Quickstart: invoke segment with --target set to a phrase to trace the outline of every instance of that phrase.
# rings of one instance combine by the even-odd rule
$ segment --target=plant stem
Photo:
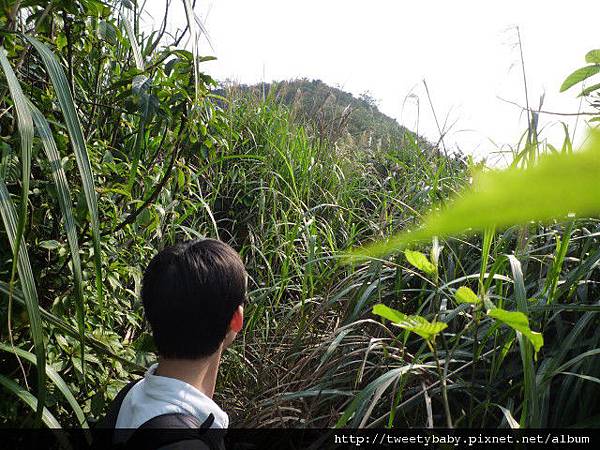
[[[427,342],[434,355],[440,380],[444,410],[446,419],[446,424],[448,428],[453,428],[453,424],[450,410],[447,389],[446,376],[445,378],[444,372],[440,364],[440,362],[436,347],[434,340],[432,343]]]

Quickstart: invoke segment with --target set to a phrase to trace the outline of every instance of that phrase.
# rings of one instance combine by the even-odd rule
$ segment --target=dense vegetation
[[[434,146],[381,118],[367,100],[345,98],[327,107],[322,93],[300,96],[303,106],[288,100],[282,86],[254,89],[231,86],[220,89],[202,69],[203,57],[182,48],[185,37],[200,32],[186,0],[190,26],[171,37],[162,28],[149,35],[140,34],[136,1],[34,1],[0,2],[0,147],[0,210],[3,222],[0,238],[0,417],[3,424],[31,426],[41,419],[49,426],[88,425],[127,380],[142,373],[155,354],[138,298],[142,270],[156,251],[177,240],[201,236],[219,237],[241,252],[251,277],[245,332],[225,355],[216,398],[231,415],[233,426],[592,426],[600,423],[598,304],[599,222],[591,216],[598,213],[597,187],[589,178],[600,173],[597,153],[574,154],[567,134],[561,149],[542,144],[534,127],[516,153],[512,172],[481,175],[484,197],[472,189],[462,194],[481,170],[460,157],[440,155]],[[426,217],[418,249],[406,235],[349,256],[347,251],[417,226]],[[461,223],[436,218],[437,207],[461,212]],[[471,237],[457,232],[469,227],[483,232]],[[366,131],[376,137],[376,145],[360,139]],[[577,74],[565,89],[585,78]],[[546,160],[546,152],[563,159]],[[447,202],[459,194],[464,202]]]
[[[292,118],[305,125],[310,124],[316,135],[332,144],[343,145],[357,148],[367,151],[385,148],[406,148],[417,143],[420,150],[425,152],[433,150],[432,145],[424,139],[402,126],[394,119],[380,112],[374,99],[368,92],[362,94],[357,98],[339,88],[332,87],[319,80],[299,79],[274,83],[261,83],[255,86],[233,85],[236,91],[244,93],[250,92],[264,98],[269,95],[277,101],[289,107],[292,113]]]

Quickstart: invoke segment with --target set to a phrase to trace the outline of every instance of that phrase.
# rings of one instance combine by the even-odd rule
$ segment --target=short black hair
[[[166,358],[189,359],[199,359],[213,354],[224,340],[233,314],[237,308],[245,302],[247,277],[245,267],[238,253],[226,243],[212,239],[199,239],[179,243],[165,248],[152,259],[144,274],[141,295],[146,317],[151,326],[154,339],[159,355]]]

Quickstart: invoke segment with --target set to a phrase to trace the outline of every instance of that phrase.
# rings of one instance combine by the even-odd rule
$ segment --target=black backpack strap
[[[173,444],[184,444],[182,448],[188,448],[192,449],[196,448],[207,449],[219,448],[215,444],[213,436],[206,435],[207,431],[214,422],[214,415],[211,413],[204,422],[200,422],[197,418],[191,415],[183,413],[168,413],[151,418],[140,426],[136,430],[127,441],[126,446],[130,448],[156,449],[165,448]]]
[[[105,415],[96,425],[95,428],[104,429],[115,429],[119,412],[122,404],[126,396],[136,383],[137,384],[140,380],[134,380],[129,383],[121,389],[113,401],[111,402]]]
[[[150,419],[138,427],[138,429],[169,429],[173,428],[196,429],[203,429],[210,428],[214,421],[214,416],[211,412],[206,420],[202,422],[194,416],[183,413],[168,413],[156,416]]]
[[[117,395],[109,405],[105,415],[92,427],[96,430],[91,448],[95,450],[103,450],[113,448],[117,448],[117,446],[113,445],[113,437],[119,412],[123,402],[126,396],[136,383],[141,380],[136,380],[130,382],[119,391]]]

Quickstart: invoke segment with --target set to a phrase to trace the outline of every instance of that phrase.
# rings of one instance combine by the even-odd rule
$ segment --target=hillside
[[[295,118],[305,125],[309,125],[319,137],[325,138],[330,142],[344,142],[348,145],[365,149],[401,149],[409,147],[415,148],[415,142],[421,150],[432,150],[434,146],[420,135],[416,140],[416,134],[398,123],[395,119],[381,112],[377,107],[376,100],[367,94],[362,94],[358,98],[350,93],[328,85],[320,80],[309,80],[304,78],[294,80],[271,83],[262,83],[255,85],[228,85],[228,88],[237,88],[243,91],[250,91],[260,96],[271,96],[292,109]]]

